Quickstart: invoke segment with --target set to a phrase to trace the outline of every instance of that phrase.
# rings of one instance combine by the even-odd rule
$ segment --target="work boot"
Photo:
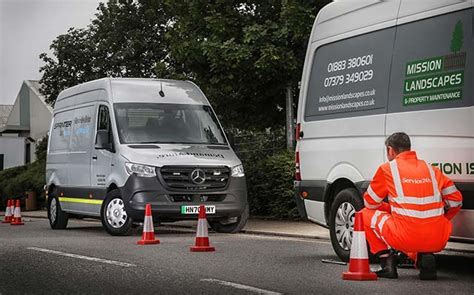
[[[434,254],[430,253],[419,253],[417,259],[417,266],[420,270],[419,277],[422,280],[437,280],[436,262]]]
[[[394,251],[387,251],[379,252],[378,256],[380,260],[381,266],[381,270],[377,271],[376,272],[377,276],[383,278],[387,278],[394,279],[398,278],[397,267],[397,257]]]

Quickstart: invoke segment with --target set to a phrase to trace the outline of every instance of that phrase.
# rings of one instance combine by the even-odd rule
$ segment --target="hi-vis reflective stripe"
[[[368,186],[367,192],[372,199],[378,203],[379,203],[383,201],[383,198],[378,196],[373,190],[369,184],[369,188]]]
[[[364,199],[364,203],[365,207],[371,209],[375,209],[381,206],[381,204],[380,203],[375,205],[373,205],[369,203]]]
[[[397,163],[395,158],[394,160],[390,161],[390,166],[393,180],[397,195],[398,196],[404,196],[402,187],[401,180],[399,173]]]
[[[400,215],[417,218],[423,219],[440,216],[444,214],[444,209],[442,208],[433,209],[429,210],[422,210],[424,211],[408,209],[391,206],[391,210],[396,213]]]
[[[415,197],[409,197],[401,196],[395,198],[393,197],[390,199],[398,204],[410,204],[423,205],[441,202],[441,197],[439,196],[416,197]]]
[[[354,231],[353,234],[351,247],[350,254],[350,258],[353,259],[368,259],[367,245],[366,243],[365,232],[363,231]]]
[[[91,199],[75,198],[63,197],[59,197],[59,201],[61,202],[78,203],[88,204],[97,205],[102,205],[103,201],[104,200]]]
[[[404,195],[401,181],[397,164],[396,160],[390,161],[390,165],[393,181],[396,189],[397,197],[390,197],[390,200],[399,204],[410,204],[423,205],[428,204],[437,203],[442,201],[437,182],[432,166],[425,162],[430,174],[431,181],[433,188],[433,195],[424,197],[410,197]]]
[[[459,191],[458,190],[456,186],[454,185],[448,187],[443,189],[441,193],[442,193],[443,197],[444,196],[454,193]]]
[[[432,182],[433,190],[433,195],[436,196],[440,196],[439,188],[438,185],[434,171],[431,165],[425,162],[425,163],[427,166],[430,173],[431,178]]]
[[[457,207],[462,206],[462,201],[455,201],[447,200],[448,204],[452,207]]]
[[[384,215],[378,225],[378,227],[381,234],[382,232],[382,230],[384,225],[386,221],[389,217],[388,215]]]
[[[382,211],[377,210],[374,214],[371,220],[371,225],[369,226],[373,229],[375,229],[375,227],[377,219],[380,215],[381,213],[382,215]]]

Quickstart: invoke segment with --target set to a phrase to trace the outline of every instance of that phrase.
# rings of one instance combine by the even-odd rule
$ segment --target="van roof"
[[[61,102],[60,105],[64,106],[72,104],[66,102],[68,97],[74,96],[78,94],[100,89],[107,91],[112,97],[113,102],[151,102],[193,104],[208,105],[209,103],[200,89],[193,83],[189,81],[162,79],[134,78],[104,78],[77,85],[62,91],[58,96],[56,103]],[[73,105],[81,104],[81,101],[74,100]],[[159,93],[162,89],[165,96],[161,97]]]
[[[314,23],[310,42],[314,42],[341,35],[348,35],[341,37],[345,38],[362,33],[368,29],[372,31],[395,25],[413,21],[458,10],[474,7],[474,0],[439,0],[435,1],[405,0],[365,0],[361,1],[347,0],[338,0],[327,5],[321,9]]]

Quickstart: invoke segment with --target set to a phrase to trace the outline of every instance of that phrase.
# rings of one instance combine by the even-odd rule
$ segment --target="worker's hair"
[[[411,144],[409,136],[405,133],[401,132],[396,132],[398,133],[394,133],[391,135],[386,139],[385,144],[387,147],[390,146],[396,151],[394,152],[400,153],[405,151],[409,151],[411,148]]]

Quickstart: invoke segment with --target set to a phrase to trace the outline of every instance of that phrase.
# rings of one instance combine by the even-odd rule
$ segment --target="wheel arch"
[[[334,182],[328,185],[325,196],[325,207],[324,209],[326,222],[328,226],[329,225],[330,215],[330,211],[336,195],[341,191],[347,188],[353,188],[357,189],[356,185],[350,180],[346,178],[339,178]],[[359,197],[362,198],[360,194],[359,193]]]

